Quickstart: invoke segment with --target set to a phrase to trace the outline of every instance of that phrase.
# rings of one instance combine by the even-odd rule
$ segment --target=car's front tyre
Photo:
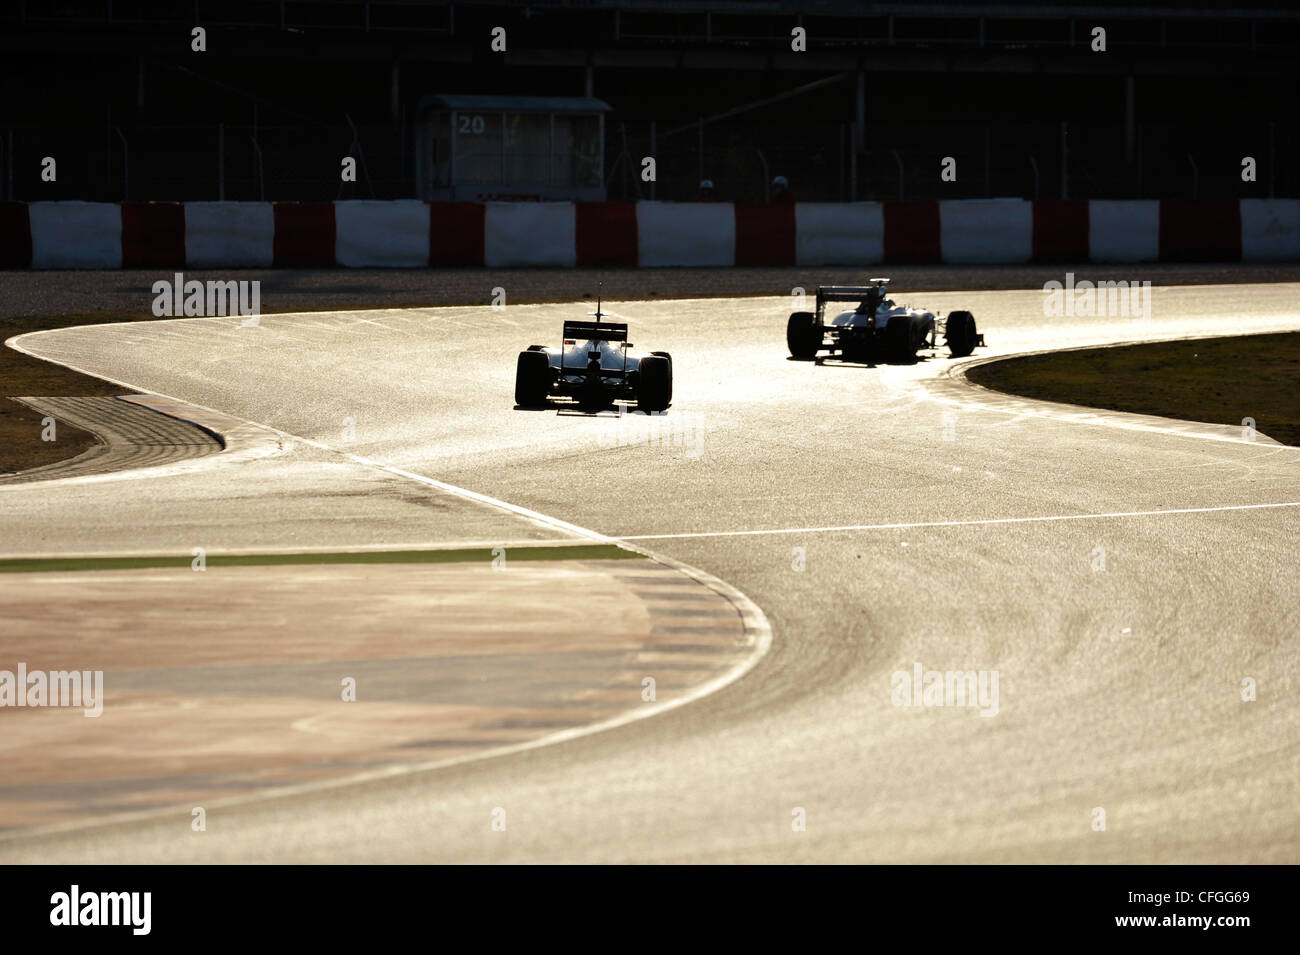
[[[952,357],[965,357],[970,355],[976,346],[977,340],[976,324],[972,314],[968,311],[961,310],[952,312],[948,316],[945,327],[945,341],[949,348]]]

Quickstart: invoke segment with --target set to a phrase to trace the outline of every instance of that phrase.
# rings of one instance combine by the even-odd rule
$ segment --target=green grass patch
[[[392,564],[492,562],[496,556],[491,548],[450,549],[267,554],[230,555],[215,554],[204,557],[207,569],[227,567],[341,564],[360,565]],[[190,569],[195,558],[189,555],[129,556],[0,559],[0,573],[23,573],[155,569]],[[643,556],[610,543],[584,545],[534,545],[504,548],[506,563],[520,561],[637,559]]]
[[[1009,359],[974,367],[967,378],[987,388],[1032,398],[1177,419],[1240,426],[1245,418],[1253,418],[1258,431],[1286,445],[1300,445],[1300,333],[1281,333],[1091,349]]]

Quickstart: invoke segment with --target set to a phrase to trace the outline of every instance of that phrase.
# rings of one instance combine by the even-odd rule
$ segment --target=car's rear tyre
[[[671,354],[665,351],[654,351],[650,354],[654,356],[662,357],[668,360],[669,366],[668,402],[670,405],[672,398],[672,370],[673,368]]]
[[[530,350],[519,353],[517,363],[515,389],[515,401],[518,406],[531,408],[544,407],[546,403],[551,379],[549,359],[545,352]]]
[[[890,359],[899,362],[915,361],[916,343],[913,336],[913,324],[910,316],[898,315],[890,318],[885,329],[885,347]]]
[[[823,342],[823,329],[817,322],[815,314],[810,312],[795,312],[790,315],[787,325],[787,344],[792,357],[802,360],[814,359]]]
[[[976,324],[972,314],[968,311],[952,311],[948,316],[946,324],[945,339],[952,357],[965,357],[971,354],[976,346],[977,340]]]
[[[641,359],[638,370],[637,404],[639,411],[656,412],[665,410],[670,403],[672,391],[672,370],[670,358],[660,355],[652,355]]]

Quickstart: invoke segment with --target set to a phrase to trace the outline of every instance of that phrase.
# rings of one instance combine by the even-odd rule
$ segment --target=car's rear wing
[[[622,323],[567,321],[563,324],[563,337],[566,341],[571,340],[595,340],[611,342],[626,342],[628,335],[628,324]]]
[[[880,279],[867,286],[819,286],[816,295],[816,304],[818,320],[822,316],[825,303],[830,302],[856,302],[864,305],[873,296],[879,301],[884,295],[888,279]]]
[[[866,286],[819,286],[817,292],[817,300],[822,301],[863,301],[874,291],[882,294],[888,280],[883,280],[878,283]]]
[[[847,301],[864,299],[873,290],[881,289],[882,286],[873,285],[869,286],[828,286],[818,287],[817,297],[826,301]]]

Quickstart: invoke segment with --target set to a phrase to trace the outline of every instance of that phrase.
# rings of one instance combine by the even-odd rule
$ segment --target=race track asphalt
[[[222,318],[70,329],[24,337],[18,344],[33,354],[306,438],[284,455],[183,474],[2,490],[5,556],[188,548],[198,537],[222,547],[410,545],[542,536],[459,499],[430,508],[426,488],[358,458],[470,489],[681,560],[737,586],[768,615],[772,649],[743,679],[682,708],[601,733],[462,766],[228,807],[194,835],[187,812],[126,824],[0,841],[0,858],[10,862],[471,861],[1300,862],[1300,681],[1293,666],[1300,604],[1300,451],[1224,429],[999,400],[962,382],[945,356],[903,366],[814,365],[785,358],[786,298],[605,303],[639,347],[674,353],[674,407],[660,419],[515,410],[510,399],[516,351],[558,338],[563,319],[581,317],[589,304],[432,308],[264,316],[257,328]],[[975,358],[1112,342],[1300,329],[1299,284],[1155,288],[1151,318],[1044,317],[1041,291],[993,291],[897,297],[935,309],[970,308],[990,342]],[[997,710],[895,705],[891,674],[922,669],[997,671]],[[495,807],[509,812],[506,832],[490,826]],[[1244,679],[1255,680],[1257,700],[1242,701]]]

